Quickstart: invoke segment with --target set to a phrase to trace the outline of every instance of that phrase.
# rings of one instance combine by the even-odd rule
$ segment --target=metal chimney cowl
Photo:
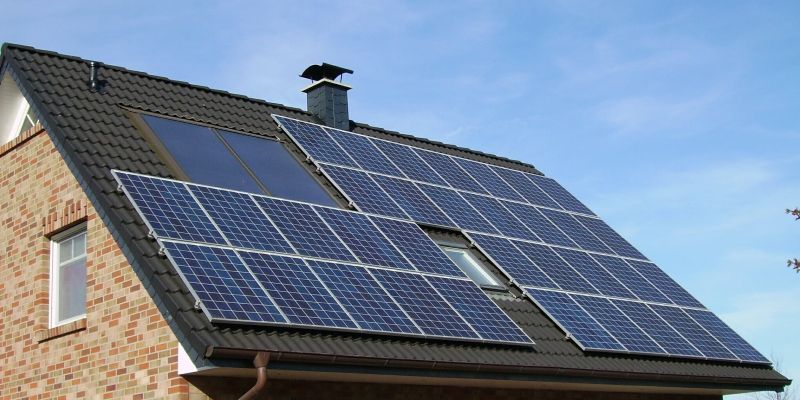
[[[324,63],[320,65],[312,65],[305,70],[301,76],[310,79],[315,82],[302,90],[307,94],[307,111],[316,116],[326,125],[338,129],[349,130],[349,117],[347,91],[352,88],[348,85],[335,81],[335,79],[345,73],[351,73],[354,71]]]

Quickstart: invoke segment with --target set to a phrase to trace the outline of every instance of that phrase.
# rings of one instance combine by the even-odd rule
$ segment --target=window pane
[[[86,259],[84,257],[59,267],[61,268],[58,274],[58,311],[57,320],[61,321],[84,314],[86,301]]]
[[[86,236],[85,232],[70,239],[73,244],[73,257],[77,257],[85,254],[85,244]],[[67,259],[62,258],[63,261]]]
[[[499,283],[484,270],[465,250],[445,247],[443,249],[445,252],[457,266],[463,270],[472,280],[480,285],[499,285]]]
[[[280,142],[226,131],[220,131],[224,138],[228,142],[238,155],[257,176],[272,195],[279,197],[325,205],[336,206],[336,204],[319,184],[308,172],[287,150]]]
[[[68,260],[73,257],[72,252],[72,241],[68,239],[63,241],[59,245],[59,250],[58,257],[59,255],[59,260],[58,264],[61,264],[62,261]]]
[[[145,115],[141,115],[189,178],[193,182],[249,192],[260,193],[262,192],[256,183],[220,140],[212,130],[206,127]]]

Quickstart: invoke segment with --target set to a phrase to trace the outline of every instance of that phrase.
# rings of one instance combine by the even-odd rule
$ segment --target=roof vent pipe
[[[101,83],[98,79],[98,74],[101,63],[94,61],[90,61],[89,65],[90,67],[90,71],[89,84],[92,91],[97,91],[100,89]]]
[[[347,92],[351,87],[341,82],[341,76],[346,73],[353,74],[352,70],[325,63],[319,65],[311,65],[299,76],[313,80],[312,84],[302,90],[307,94],[307,110],[319,118],[325,125],[342,130],[349,130],[349,117]],[[339,82],[335,81],[339,77]]]

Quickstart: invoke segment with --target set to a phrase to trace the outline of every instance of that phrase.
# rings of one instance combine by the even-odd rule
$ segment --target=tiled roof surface
[[[168,178],[172,174],[134,126],[125,110],[144,110],[242,131],[261,134],[282,135],[269,114],[274,113],[314,122],[312,116],[301,110],[111,66],[102,66],[99,78],[105,82],[102,91],[94,92],[88,89],[89,66],[86,60],[15,45],[3,45],[2,54],[68,163],[106,223],[110,227],[141,279],[185,347],[202,362],[202,354],[209,348],[264,350],[293,354],[314,354],[359,359],[388,359],[383,365],[402,364],[407,361],[420,361],[446,367],[449,363],[547,369],[554,375],[602,376],[606,374],[642,379],[713,383],[731,386],[742,385],[777,387],[785,383],[785,378],[768,367],[689,360],[606,354],[587,354],[564,338],[564,334],[529,301],[499,295],[492,297],[537,343],[534,349],[442,342],[341,333],[331,333],[261,327],[214,326],[193,305],[193,299],[168,262],[157,255],[157,247],[147,236],[146,228],[127,200],[118,191],[109,170],[118,169]],[[458,149],[355,123],[353,128],[362,133],[458,153]],[[470,152],[468,156],[531,171],[533,166]]]

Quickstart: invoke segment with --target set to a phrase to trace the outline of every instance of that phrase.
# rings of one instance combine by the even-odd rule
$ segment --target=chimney
[[[299,76],[313,80],[312,84],[302,90],[307,94],[307,110],[322,120],[325,125],[342,130],[349,130],[349,118],[347,92],[352,87],[341,83],[341,75],[345,73],[353,74],[352,70],[325,63],[319,65],[311,65]],[[340,81],[336,82],[337,77]]]

